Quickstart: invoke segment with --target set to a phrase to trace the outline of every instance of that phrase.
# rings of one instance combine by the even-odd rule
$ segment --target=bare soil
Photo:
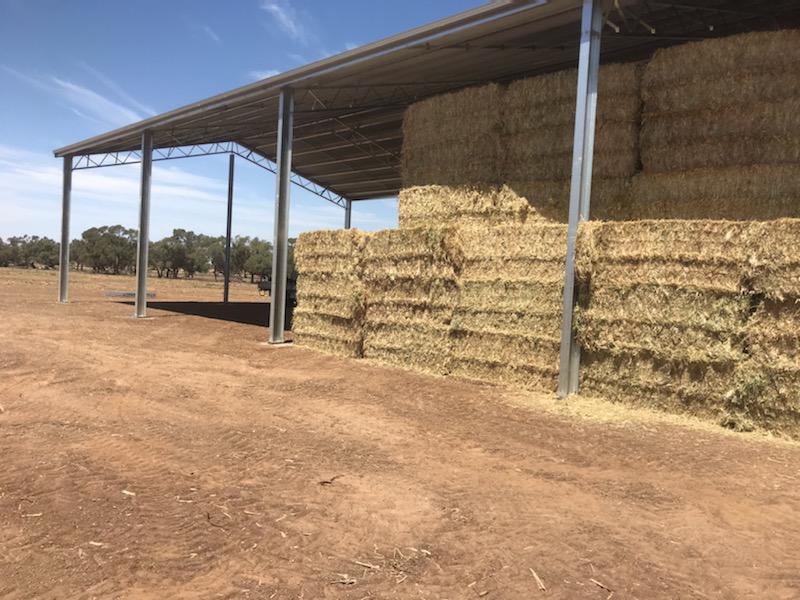
[[[598,401],[593,419],[548,409],[557,400],[331,357],[289,345],[269,346],[265,326],[152,308],[147,319],[135,320],[130,300],[105,297],[105,290],[133,290],[133,279],[74,274],[69,305],[57,304],[57,273],[0,269],[0,598],[46,598],[440,598],[679,599],[800,599],[800,444],[747,435],[734,435],[641,416]],[[221,283],[151,280],[158,302],[219,302]],[[262,302],[253,286],[235,285],[234,300]]]

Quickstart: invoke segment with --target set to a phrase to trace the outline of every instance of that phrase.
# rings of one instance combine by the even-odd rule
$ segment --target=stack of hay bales
[[[463,254],[463,264],[459,280],[460,290],[451,328],[451,373],[462,377],[538,389],[555,391],[557,380],[564,269],[566,250],[566,226],[554,224],[528,224],[489,228],[465,228],[458,231]]]
[[[358,358],[362,356],[363,336],[364,290],[361,273],[361,259],[364,243],[364,234],[357,230],[340,230],[336,231],[317,231],[300,234],[295,249],[295,262],[299,275],[297,285],[297,308],[294,313],[293,330],[295,343],[342,356]]]
[[[658,408],[707,416],[717,416],[736,384],[737,369],[744,357],[744,327],[749,315],[750,297],[742,291],[745,258],[750,226],[744,223],[705,221],[644,221],[624,223],[595,223],[582,225],[579,248],[579,276],[590,293],[583,295],[576,322],[583,353],[580,388],[585,392]]]
[[[504,98],[504,123],[508,146],[503,173],[511,188],[530,202],[534,215],[541,219],[563,222],[567,221],[572,165],[577,78],[575,69],[516,81],[510,85]],[[648,215],[630,213],[633,208],[627,201],[627,183],[639,167],[638,141],[640,114],[640,64],[616,65],[600,67],[597,118],[593,169],[592,216],[598,219],[619,219],[642,218]]]
[[[436,374],[444,374],[448,371],[450,326],[458,297],[457,272],[459,265],[459,252],[451,231],[441,228],[418,228],[379,231],[368,235],[364,251],[363,276],[367,300],[364,333],[364,357],[378,360],[393,365]]]
[[[758,426],[796,437],[800,436],[800,257],[795,246],[787,241],[799,239],[800,233],[800,220],[787,220],[759,223],[751,240],[748,269],[754,297],[759,300],[746,327],[746,335],[748,358],[741,368],[737,393],[731,397],[728,407],[729,424],[742,428]]]
[[[438,96],[416,103],[408,108],[404,117],[403,132],[402,171],[404,188],[433,185],[438,186],[498,185],[501,181],[500,167],[503,149],[501,111],[504,89],[497,85],[487,85]]]
[[[653,205],[663,218],[757,220],[800,216],[800,43],[800,29],[775,32],[759,32],[687,44],[658,51],[645,68],[643,84],[643,122],[641,136],[642,173],[632,183],[632,195],[637,201]]]

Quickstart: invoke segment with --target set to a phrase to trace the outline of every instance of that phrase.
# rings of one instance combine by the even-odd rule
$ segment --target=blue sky
[[[480,5],[481,0],[5,0],[0,0],[0,238],[26,234],[58,238],[60,229],[61,161],[52,156],[52,150],[140,120]],[[228,160],[225,155],[163,162],[154,164],[150,237],[160,239],[178,227],[212,235],[224,235]],[[138,165],[76,171],[73,180],[72,238],[91,226],[118,224],[133,228],[138,224]],[[237,160],[235,187],[234,234],[272,238],[275,180],[269,172]],[[343,222],[342,209],[293,186],[289,234],[321,228],[340,228]],[[397,226],[396,201],[355,203],[352,226],[370,230]]]

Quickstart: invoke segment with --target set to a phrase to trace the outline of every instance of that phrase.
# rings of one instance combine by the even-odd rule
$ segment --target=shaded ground
[[[75,275],[70,305],[55,303],[57,274],[0,269],[0,598],[537,598],[800,598],[800,445],[701,430],[608,407],[608,422],[545,411],[555,400],[329,357],[302,348],[266,345],[265,328],[154,309],[147,320],[131,319],[132,306],[103,296],[104,290],[132,288],[133,280]],[[218,302],[222,289],[211,282],[151,282],[159,302]],[[258,302],[254,288],[239,286],[232,298]]]

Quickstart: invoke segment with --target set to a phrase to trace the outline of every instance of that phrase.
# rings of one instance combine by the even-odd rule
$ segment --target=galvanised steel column
[[[142,156],[141,171],[140,202],[140,213],[138,235],[138,246],[136,270],[137,278],[137,284],[135,302],[135,317],[140,318],[146,317],[147,299],[147,284],[149,237],[150,203],[153,145],[153,136],[151,130],[145,130],[142,136],[141,152]]]
[[[589,220],[596,114],[597,92],[602,24],[601,0],[584,0],[583,5],[577,89],[577,96],[569,216],[567,250],[564,289],[558,393],[561,398],[578,391],[580,358],[580,349],[573,327],[573,313],[576,302],[575,271],[576,240],[579,222]]]
[[[274,239],[270,310],[270,344],[284,343],[284,326],[286,303],[288,244],[288,224],[289,210],[294,108],[293,91],[288,87],[281,90],[278,124],[277,157],[277,167]]]
[[[68,284],[70,261],[70,230],[71,198],[73,157],[70,155],[63,157],[62,217],[62,221],[59,266],[59,302],[65,303],[68,302]]]
[[[230,268],[231,256],[232,217],[233,199],[234,173],[234,165],[235,155],[231,152],[229,160],[229,170],[228,193],[226,237],[225,255],[224,278],[224,303],[229,303],[229,298]]]
[[[351,229],[352,204],[352,201],[348,199],[349,200],[345,200],[345,212],[344,229]]]

